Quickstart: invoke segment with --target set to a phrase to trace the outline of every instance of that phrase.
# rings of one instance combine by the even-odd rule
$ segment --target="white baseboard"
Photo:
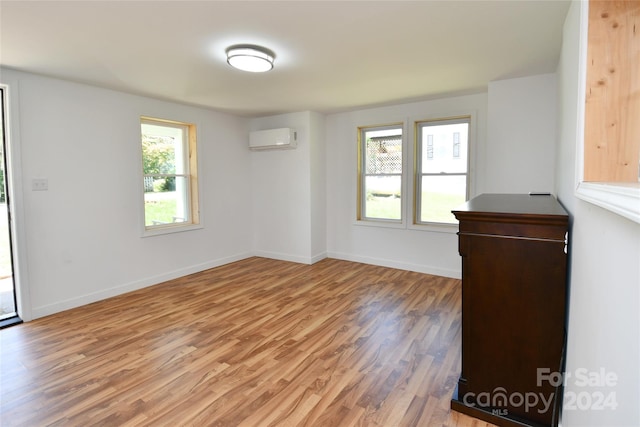
[[[314,264],[328,257],[327,253],[325,252],[323,252],[321,253],[311,257],[311,264]]]
[[[243,253],[179,269],[158,275],[121,285],[116,286],[100,291],[48,305],[32,308],[32,319],[36,319],[42,317],[112,297],[147,287],[188,275],[227,264],[245,259],[251,257],[252,253]]]
[[[325,252],[316,255],[311,257],[307,257],[276,252],[266,251],[254,251],[253,254],[254,256],[272,259],[292,262],[311,265],[327,257],[327,253]]]
[[[461,270],[444,269],[439,267],[419,264],[415,264],[377,258],[347,254],[338,252],[328,252],[327,257],[332,258],[380,266],[405,270],[428,274],[452,278],[457,279],[461,279]]]
[[[462,271],[438,268],[433,266],[414,264],[382,259],[335,252],[325,252],[309,257],[304,257],[287,254],[264,251],[255,251],[251,253],[244,253],[190,266],[165,273],[103,290],[52,304],[32,308],[32,319],[35,319],[116,296],[202,271],[245,259],[254,256],[311,265],[325,258],[332,258],[381,266],[459,279]]]

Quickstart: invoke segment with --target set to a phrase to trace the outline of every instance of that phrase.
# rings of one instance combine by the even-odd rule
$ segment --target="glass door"
[[[0,327],[9,324],[13,324],[17,318],[16,297],[13,269],[13,260],[11,236],[11,217],[7,177],[7,160],[5,155],[8,142],[6,128],[6,88],[0,87],[1,100],[0,105],[0,113],[1,117],[0,130],[1,143],[0,146]]]

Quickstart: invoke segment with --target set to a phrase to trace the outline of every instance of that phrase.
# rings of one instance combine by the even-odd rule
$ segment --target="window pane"
[[[188,214],[189,199],[188,198],[188,180],[184,177],[179,177],[171,176],[169,177],[144,177],[144,183],[145,193],[144,197],[145,205],[145,226],[150,226],[177,223],[185,222],[189,221]]]
[[[181,127],[141,123],[142,139],[143,165],[143,173],[147,175],[154,174],[181,174],[185,173],[185,159],[183,154],[185,150],[184,143],[184,129]]]
[[[464,203],[466,199],[466,175],[457,175],[455,176],[422,176],[420,223],[421,222],[458,223],[451,212],[451,210]]]
[[[467,173],[468,139],[468,123],[459,123],[456,124],[422,125],[420,138],[422,158],[422,173]]]
[[[402,128],[393,128],[395,129],[373,130],[364,131],[364,136],[366,143],[366,174],[385,174],[402,173]]]
[[[368,218],[388,219],[401,220],[401,176],[367,176],[365,180],[365,211],[364,216]]]

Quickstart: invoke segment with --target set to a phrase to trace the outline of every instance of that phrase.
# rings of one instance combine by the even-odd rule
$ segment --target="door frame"
[[[11,234],[14,289],[16,300],[16,312],[23,321],[32,321],[32,315],[28,276],[25,221],[23,186],[23,178],[21,172],[20,127],[19,112],[19,81],[6,81],[3,75],[3,80],[0,84],[2,90],[3,98],[0,102],[4,102],[4,128],[6,145],[5,149],[6,175],[8,199],[11,218],[9,229]]]

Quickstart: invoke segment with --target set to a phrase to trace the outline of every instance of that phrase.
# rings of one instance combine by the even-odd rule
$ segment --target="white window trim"
[[[622,216],[640,224],[640,183],[620,183],[590,182],[584,181],[584,139],[585,117],[587,59],[588,37],[588,25],[589,19],[588,2],[580,2],[580,21],[578,91],[578,115],[577,124],[576,187],[575,194],[577,198],[601,207]]]
[[[138,174],[139,191],[144,202],[140,204],[139,215],[141,227],[141,237],[143,238],[170,234],[190,231],[204,229],[202,206],[201,199],[202,173],[201,173],[199,148],[197,147],[197,143],[200,139],[200,126],[196,123],[191,123],[187,121],[171,120],[159,118],[151,116],[141,115],[138,124],[138,129],[140,129],[140,122],[147,121],[165,122],[169,124],[193,124],[196,132],[196,152],[197,174],[198,185],[194,195],[192,191],[191,197],[196,197],[195,203],[198,213],[192,212],[191,216],[197,215],[198,223],[174,223],[155,226],[150,228],[145,225],[146,219],[144,201],[144,187],[143,182],[144,172],[141,166],[139,169]],[[139,164],[142,165],[142,150],[139,148]],[[192,200],[191,207],[193,208],[194,204]]]
[[[175,224],[168,224],[164,226],[158,226],[154,228],[149,229],[145,227],[142,233],[142,237],[149,237],[169,234],[189,231],[203,229],[204,227],[202,223],[198,224],[191,224],[185,225],[179,223]],[[144,228],[144,211],[142,214],[142,222]]]
[[[418,224],[409,224],[408,229],[419,231],[434,232],[442,233],[455,234],[458,232],[459,224],[439,223],[422,223]]]
[[[625,185],[622,183],[606,183],[580,182],[576,191],[576,195],[581,199],[606,209],[633,221],[640,224],[640,185],[632,183]]]
[[[406,228],[404,217],[401,223],[397,220],[381,219],[372,219],[366,218],[364,219],[355,219],[354,225],[358,226],[373,227],[389,228],[404,229]],[[402,203],[404,204],[404,200]]]

